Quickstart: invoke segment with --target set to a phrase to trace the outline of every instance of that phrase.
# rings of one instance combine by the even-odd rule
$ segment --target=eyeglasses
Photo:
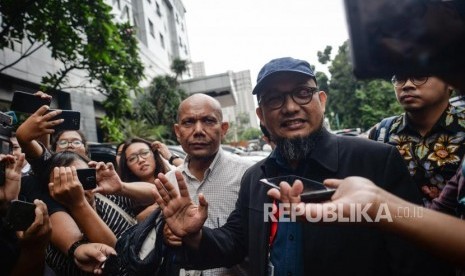
[[[69,140],[60,140],[57,142],[57,146],[61,149],[64,149],[68,147],[69,147],[70,143],[73,147],[81,147],[83,144],[83,142],[79,140],[67,141]]]
[[[428,78],[429,77],[406,77],[396,76],[394,75],[391,80],[392,84],[396,87],[400,87],[404,86],[408,79],[409,80],[416,86],[418,86],[422,85],[427,82]]]
[[[287,95],[291,95],[290,96],[294,102],[300,105],[305,105],[311,102],[313,97],[314,93],[318,91],[318,88],[316,87],[301,86],[289,92],[282,92],[274,93],[272,96],[268,97],[266,95],[260,98],[259,104],[262,104],[267,107],[271,109],[277,109],[281,108],[284,104]]]
[[[148,158],[152,153],[153,152],[149,149],[143,149],[145,150],[140,150],[138,153],[132,154],[129,156],[128,155],[127,162],[129,164],[134,164],[138,162],[140,157],[144,159]]]

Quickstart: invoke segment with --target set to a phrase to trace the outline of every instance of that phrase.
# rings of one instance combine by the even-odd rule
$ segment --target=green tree
[[[175,73],[175,78],[177,79],[181,76],[188,71],[188,66],[190,62],[188,60],[184,60],[179,58],[175,58],[172,62],[171,66],[171,70]]]
[[[332,47],[330,46],[326,46],[324,50],[325,51],[318,51],[317,54],[318,60],[321,64],[325,64],[330,61],[331,61],[331,55]]]
[[[101,0],[39,0],[35,1],[19,0],[2,0],[0,6],[1,18],[0,49],[10,48],[14,50],[18,48],[22,49],[22,55],[16,60],[9,64],[5,64],[0,68],[0,72],[18,63],[39,49],[45,47],[50,50],[52,58],[60,62],[61,68],[54,72],[48,72],[42,79],[42,89],[52,91],[56,89],[73,88],[68,86],[68,74],[75,69],[85,73],[85,78],[98,91],[107,96],[104,105],[110,118],[118,118],[131,109],[129,97],[129,91],[137,89],[143,73],[143,67],[138,56],[137,41],[134,35],[134,28],[127,23],[115,23],[111,14],[111,8]]]
[[[327,75],[323,72],[317,71],[315,73],[315,78],[316,78],[319,89],[327,93],[331,92],[329,90],[329,79]]]
[[[397,102],[391,84],[384,80],[368,80],[360,81],[355,78],[352,72],[352,67],[349,60],[348,45],[348,40],[339,47],[338,52],[333,60],[330,59],[330,46],[327,46],[324,51],[317,54],[320,63],[324,64],[329,63],[329,71],[331,75],[328,88],[323,90],[328,93],[328,97],[326,113],[330,120],[330,124],[335,128],[345,128],[360,127],[363,129],[367,129],[386,117],[401,113],[402,109]],[[316,75],[319,84],[325,80],[323,75],[318,75],[318,71]]]
[[[362,81],[360,87],[355,94],[360,101],[360,127],[367,129],[379,122],[386,117],[402,113],[403,111],[396,99],[394,91],[391,83],[384,80],[373,80],[369,81]]]
[[[240,136],[240,140],[246,140],[246,141],[254,139],[260,139],[263,134],[262,133],[260,129],[250,127],[250,128],[245,129]]]
[[[146,91],[138,95],[134,103],[135,117],[136,120],[145,120],[149,126],[155,127],[158,126],[167,126],[170,130],[176,121],[178,108],[181,101],[187,97],[185,91],[181,89],[176,78],[168,75],[155,77]],[[173,131],[166,131],[165,135],[166,135],[165,139],[169,141],[176,141]]]
[[[343,45],[339,47],[338,52],[328,68],[331,75],[327,107],[328,114],[333,114],[338,117],[339,123],[341,128],[356,127],[360,127],[360,113],[359,115],[360,100],[355,96],[355,92],[358,87],[358,83],[353,74],[352,73],[352,68],[349,61],[348,44],[347,40]],[[334,121],[330,123],[334,126]]]

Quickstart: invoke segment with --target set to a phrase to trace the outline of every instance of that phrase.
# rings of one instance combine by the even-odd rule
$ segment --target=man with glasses
[[[438,196],[447,182],[455,173],[465,152],[464,140],[465,136],[465,117],[464,108],[451,105],[449,101],[453,88],[437,77],[431,76],[401,76],[395,75],[392,80],[397,100],[405,111],[403,114],[390,118],[389,123],[379,123],[370,133],[369,138],[387,143],[396,146],[403,158],[414,181],[423,194],[424,205],[429,206],[432,200]],[[384,122],[389,120],[385,118]]]
[[[337,136],[330,133],[323,127],[325,107],[327,96],[325,92],[318,89],[314,72],[306,61],[286,57],[272,60],[263,67],[259,73],[253,94],[257,96],[259,106],[255,112],[276,143],[276,148],[269,157],[251,167],[242,177],[241,188],[235,210],[231,213],[226,224],[218,229],[211,229],[202,225],[207,216],[208,197],[201,197],[199,206],[191,202],[181,177],[177,174],[180,190],[180,197],[168,181],[162,177],[156,181],[157,191],[156,198],[164,213],[167,224],[173,232],[182,238],[184,248],[183,255],[187,264],[195,268],[204,268],[233,265],[248,257],[251,264],[249,275],[431,275],[435,272],[423,252],[391,235],[367,226],[331,226],[312,223],[284,222],[272,222],[268,217],[270,205],[276,204],[266,195],[269,188],[261,183],[259,179],[291,175],[295,175],[321,182],[328,178],[342,178],[353,175],[363,176],[400,197],[416,203],[421,203],[420,194],[412,182],[399,154],[395,148],[360,138]]]

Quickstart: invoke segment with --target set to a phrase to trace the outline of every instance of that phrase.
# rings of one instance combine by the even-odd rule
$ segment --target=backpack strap
[[[392,117],[385,118],[380,122],[376,128],[375,136],[371,139],[379,142],[387,143],[389,140],[389,132],[392,125],[397,116],[390,116]]]

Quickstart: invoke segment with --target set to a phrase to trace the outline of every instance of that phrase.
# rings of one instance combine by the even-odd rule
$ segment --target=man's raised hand
[[[199,234],[202,227],[207,217],[208,204],[203,194],[199,194],[199,205],[196,205],[191,199],[185,182],[180,172],[176,170],[175,174],[179,189],[179,194],[175,187],[168,180],[161,172],[155,182],[157,190],[154,190],[155,199],[163,211],[163,213],[166,222],[173,233],[177,236],[183,238],[190,235]]]

